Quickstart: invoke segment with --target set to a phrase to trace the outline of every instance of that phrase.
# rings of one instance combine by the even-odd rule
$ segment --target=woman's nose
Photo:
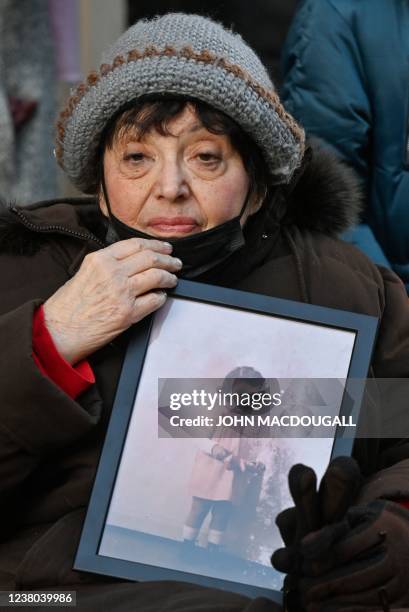
[[[166,160],[161,166],[155,187],[155,195],[156,197],[165,199],[170,202],[180,201],[188,197],[190,191],[183,168],[180,162],[177,160],[171,159],[173,160]]]

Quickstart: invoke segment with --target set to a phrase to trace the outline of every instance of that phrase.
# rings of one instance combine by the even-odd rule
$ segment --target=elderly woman
[[[76,588],[81,608],[119,610],[272,610],[273,603],[179,583],[121,583],[106,579],[96,587],[97,579],[71,570],[86,506],[123,359],[128,329],[164,304],[167,289],[176,286],[178,276],[270,295],[379,316],[382,322],[371,369],[378,377],[406,377],[409,369],[409,313],[405,291],[395,274],[375,267],[362,253],[334,238],[356,217],[359,202],[353,177],[332,158],[304,145],[303,131],[284,110],[261,62],[241,38],[210,20],[193,15],[173,14],[133,25],[106,54],[99,70],[90,74],[71,96],[58,124],[57,160],[75,185],[90,197],[38,203],[29,208],[9,207],[1,218],[2,334],[0,444],[2,543],[0,547],[1,588]],[[365,584],[347,581],[356,568],[354,553],[345,561],[343,590],[318,588],[328,581],[328,563],[316,570],[313,579],[293,572],[290,546],[275,562],[291,574],[308,610],[324,609],[322,602],[336,603],[350,583],[351,601],[371,605],[389,576],[370,574]],[[365,475],[392,464],[372,494],[367,490],[365,502],[378,497],[409,499],[409,444],[392,442],[355,450]],[[394,501],[381,502],[378,532],[394,518],[394,535],[381,544],[388,554],[388,566],[398,573],[397,546],[409,547],[409,513]],[[408,583],[403,578],[388,596],[395,603],[408,602]],[[285,524],[299,533],[299,516]],[[287,543],[292,537],[281,521]],[[357,554],[366,553],[362,542]]]

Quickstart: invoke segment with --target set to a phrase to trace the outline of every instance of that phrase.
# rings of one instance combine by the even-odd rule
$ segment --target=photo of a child
[[[239,397],[246,394],[255,397],[267,391],[271,396],[285,387],[283,381],[296,377],[323,378],[336,374],[341,379],[346,377],[355,334],[318,325],[208,304],[169,298],[167,303],[155,317],[113,492],[98,555],[270,589],[281,589],[283,576],[273,568],[270,561],[271,551],[282,546],[282,541],[274,519],[279,511],[292,504],[286,477],[292,465],[307,459],[320,476],[331,455],[333,438],[276,438],[251,436],[244,419],[244,425],[186,429],[181,426],[173,436],[169,424],[171,415],[195,417],[199,410],[193,406],[184,408],[165,406],[161,415],[160,396],[169,397],[174,391],[180,399],[193,382],[206,381],[210,390]],[[254,409],[241,402],[220,408],[226,417],[244,416]],[[305,346],[316,347],[316,359],[305,360]],[[217,422],[223,413],[205,409]],[[301,402],[297,395],[293,393],[291,406]],[[211,354],[203,348],[214,344]],[[278,413],[291,408],[281,406]],[[207,325],[197,325],[204,319]]]
[[[211,517],[207,537],[207,549],[214,552],[221,548],[225,532],[234,507],[239,506],[251,481],[261,480],[265,469],[264,463],[253,458],[251,440],[244,437],[245,433],[242,428],[225,427],[218,431],[209,441],[208,450],[199,450],[196,455],[188,487],[189,492],[192,496],[192,502],[183,527],[183,538],[186,545],[195,546],[202,524],[210,511]],[[237,395],[265,391],[265,380],[257,370],[248,366],[234,368],[224,379],[222,391],[226,393],[230,392]],[[231,412],[243,412],[244,408],[234,407]]]

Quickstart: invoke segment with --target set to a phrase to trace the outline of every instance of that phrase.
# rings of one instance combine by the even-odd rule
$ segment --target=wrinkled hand
[[[349,509],[343,520],[323,528],[304,537],[299,547],[300,569],[299,589],[301,605],[309,612],[343,611],[384,609],[389,611],[389,606],[401,606],[409,604],[409,582],[407,576],[409,564],[409,511],[391,501],[377,500],[363,506],[356,506]]]
[[[121,241],[86,256],[78,272],[44,303],[45,322],[58,351],[69,363],[75,363],[84,358],[103,346],[134,324],[163,305],[167,296],[163,289],[174,287],[177,283],[177,278],[173,273],[181,269],[181,261],[170,256],[172,246],[160,241],[133,238],[128,240]]]

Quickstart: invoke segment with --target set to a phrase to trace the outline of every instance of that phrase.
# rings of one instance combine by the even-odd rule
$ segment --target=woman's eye
[[[125,161],[129,161],[139,163],[145,159],[145,155],[142,153],[136,152],[134,153],[129,153],[125,155]]]
[[[198,158],[199,158],[201,162],[203,162],[207,164],[215,164],[220,161],[220,157],[216,155],[217,154],[203,152],[198,154]]]

